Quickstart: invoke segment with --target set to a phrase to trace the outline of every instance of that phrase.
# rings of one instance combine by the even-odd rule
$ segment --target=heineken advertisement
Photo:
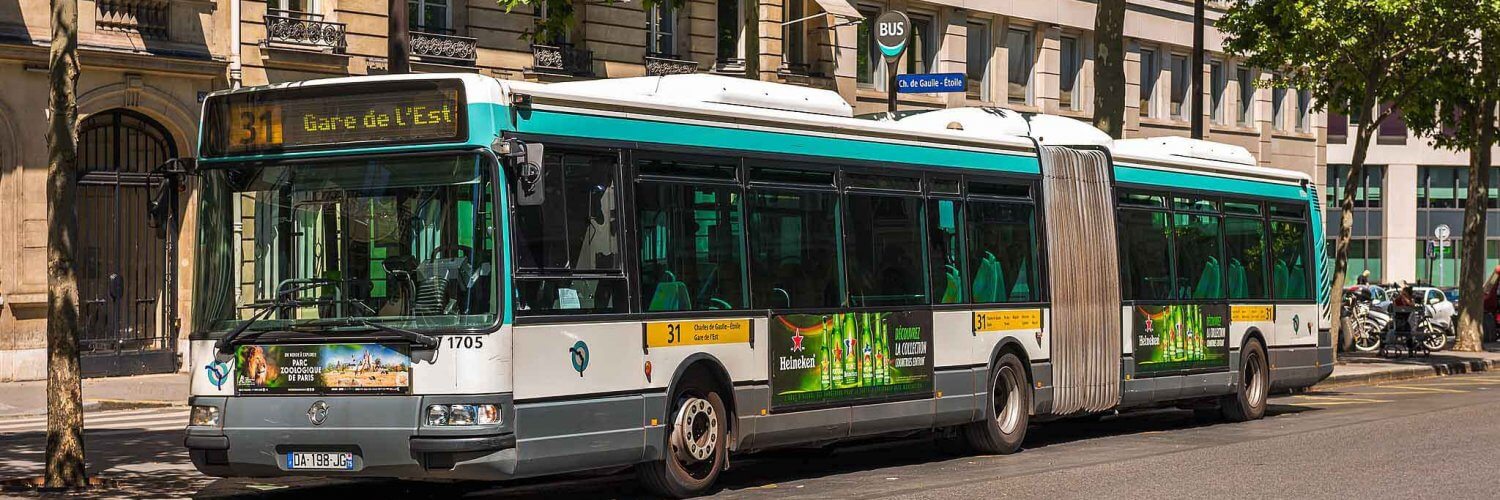
[[[1229,324],[1226,305],[1173,305],[1169,306],[1136,306],[1133,327],[1135,342],[1134,356],[1136,363],[1136,372],[1144,374],[1201,369],[1226,368],[1228,364],[1227,332]]]
[[[910,395],[929,395],[933,392],[932,335],[932,317],[929,311],[915,311],[830,314],[793,314],[772,316],[769,327],[771,354],[770,359],[772,407],[777,409],[844,404],[852,402],[897,398]]]

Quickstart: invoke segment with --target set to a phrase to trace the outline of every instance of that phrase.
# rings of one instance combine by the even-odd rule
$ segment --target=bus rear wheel
[[[1014,354],[1006,353],[996,363],[990,383],[984,420],[968,424],[964,429],[964,434],[970,446],[978,452],[989,454],[1010,454],[1019,450],[1026,434],[1032,400],[1032,392],[1024,367]]]
[[[1245,345],[1241,352],[1241,364],[1239,374],[1241,381],[1235,394],[1225,396],[1221,404],[1225,419],[1235,422],[1241,422],[1259,419],[1264,416],[1268,394],[1270,389],[1268,363],[1265,350],[1260,341],[1252,338]]]
[[[730,417],[720,395],[698,380],[688,380],[676,395],[669,424],[665,455],[662,460],[644,463],[637,466],[637,476],[644,487],[658,495],[674,498],[685,498],[705,494],[714,485],[727,459],[727,439]]]

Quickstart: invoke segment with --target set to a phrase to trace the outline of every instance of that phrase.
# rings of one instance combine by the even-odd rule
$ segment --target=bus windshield
[[[492,168],[480,155],[453,155],[245,166],[205,170],[199,239],[199,274],[195,281],[196,331],[224,331],[238,326],[271,307],[250,329],[337,327],[358,326],[370,322],[410,329],[482,329],[496,322],[495,233]]]

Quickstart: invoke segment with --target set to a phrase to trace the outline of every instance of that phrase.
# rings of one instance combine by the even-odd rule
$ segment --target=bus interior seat
[[[959,303],[963,302],[961,282],[961,275],[958,269],[954,265],[945,265],[945,279],[946,283],[944,291],[941,297],[941,303],[946,304]]]
[[[648,311],[679,311],[692,309],[690,294],[687,286],[676,278],[675,274],[670,271],[663,271],[664,279],[657,284],[655,291],[648,307]]]
[[[993,253],[986,251],[975,275],[973,298],[976,303],[990,303],[995,302],[999,295],[999,291],[1003,288],[1003,276],[998,260]]]
[[[1018,275],[1016,281],[1009,294],[1009,301],[1014,302],[1022,302],[1031,300],[1031,290],[1029,284],[1027,269],[1027,262],[1023,259],[1020,266],[1017,271]]]
[[[1288,281],[1290,276],[1288,267],[1283,260],[1278,259],[1274,267],[1273,276],[1273,286],[1276,293],[1273,298],[1281,298],[1290,297],[1289,293],[1290,289]]]
[[[1242,262],[1236,258],[1232,258],[1229,264],[1230,287],[1229,294],[1229,298],[1248,298],[1249,294],[1248,289],[1248,274]]]
[[[462,255],[446,256],[440,251],[448,248],[440,248],[433,251],[433,255],[418,265],[414,274],[417,279],[415,284],[416,292],[412,310],[414,315],[439,315],[452,313],[460,297],[467,296],[467,286],[473,276],[474,272],[466,252]]]
[[[1215,298],[1219,296],[1221,289],[1220,285],[1222,270],[1216,258],[1210,256],[1205,264],[1203,273],[1201,274],[1193,293],[1193,297],[1198,299]]]

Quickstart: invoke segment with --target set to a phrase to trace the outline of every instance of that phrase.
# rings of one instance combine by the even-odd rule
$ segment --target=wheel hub
[[[703,398],[689,397],[681,404],[675,419],[670,441],[675,455],[678,460],[688,464],[702,462],[712,458],[718,444],[719,428],[720,424],[719,417],[711,403]]]

